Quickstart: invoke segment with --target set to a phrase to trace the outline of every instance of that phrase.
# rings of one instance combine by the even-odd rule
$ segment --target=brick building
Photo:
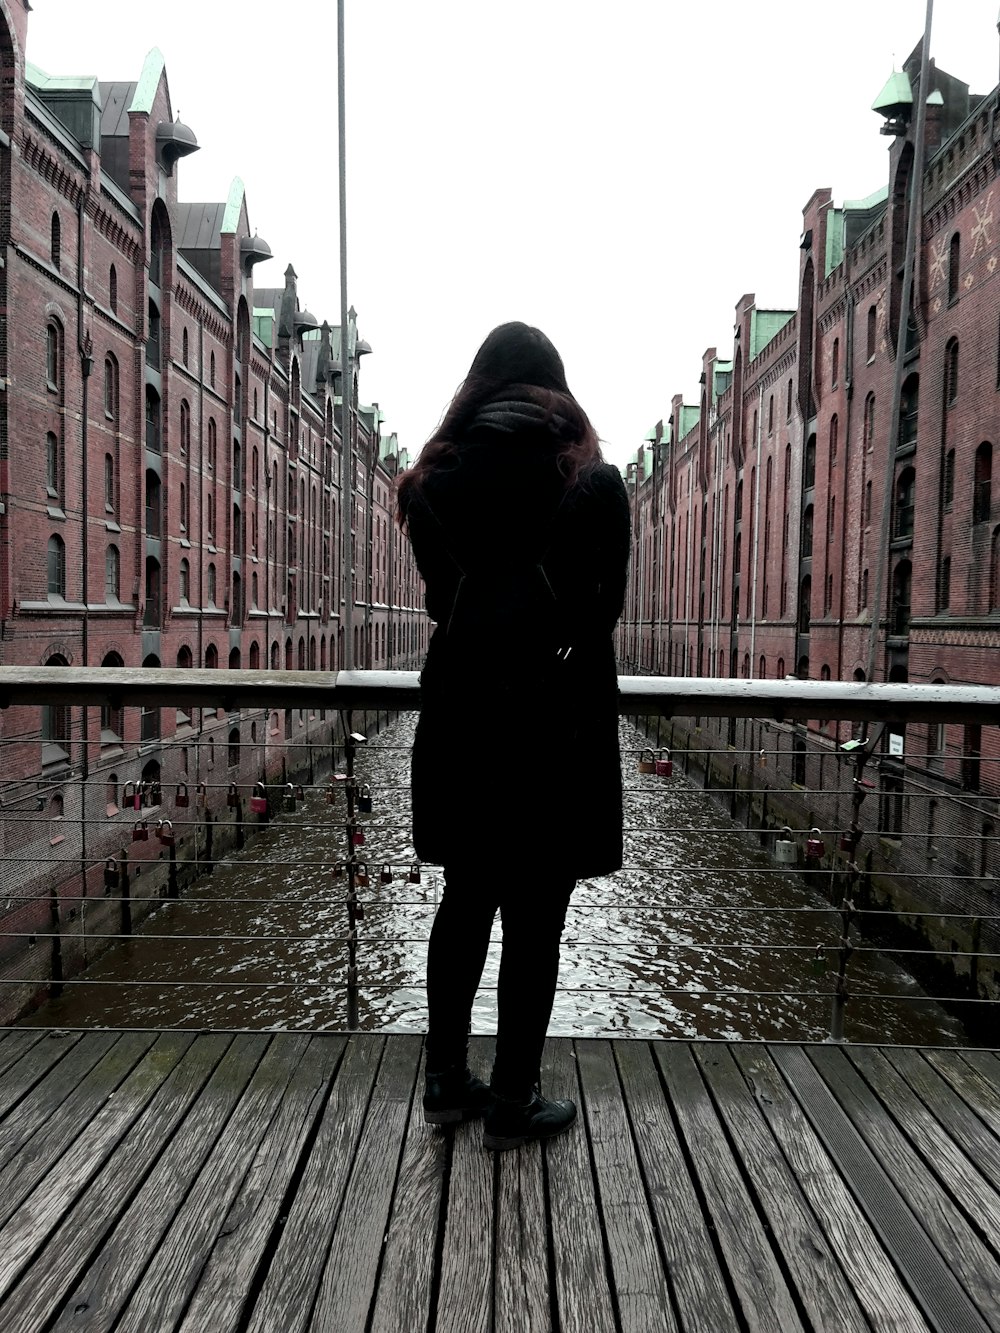
[[[702,356],[700,402],[686,405],[678,395],[626,470],[635,522],[632,580],[620,637],[621,659],[640,671],[687,675],[970,683],[1000,684],[1000,497],[991,483],[994,454],[1000,439],[1000,88],[982,97],[931,63],[910,320],[902,310],[905,250],[915,158],[920,47],[876,100],[892,133],[888,180],[872,196],[835,206],[829,190],[817,190],[804,207],[796,308],[761,310],[750,293],[736,302],[734,343],[725,357],[712,347]],[[995,728],[909,727],[902,760],[887,728],[879,770],[881,847],[890,863],[919,849],[922,870],[938,869],[934,822],[949,806],[950,831],[966,833],[952,856],[956,872],[972,880],[995,870],[996,797],[1000,794],[1000,739]],[[752,753],[770,743],[788,748],[792,783],[807,792],[814,823],[824,808],[814,792],[836,781],[829,763],[848,725],[820,721],[763,736],[760,727],[721,724],[723,741]],[[828,828],[845,816],[834,804]],[[901,337],[905,352],[897,372],[896,351]]]
[[[368,345],[359,338],[352,309],[347,336],[304,310],[290,263],[279,287],[256,286],[255,273],[272,251],[251,229],[244,185],[236,178],[225,201],[189,204],[177,196],[183,158],[198,148],[195,134],[174,117],[163,57],[154,49],[133,82],[50,77],[25,62],[27,0],[0,0],[0,659],[4,664],[336,668],[345,661],[342,621],[347,596],[353,600],[354,660],[359,666],[416,667],[428,628],[410,550],[390,521],[393,476],[407,461],[376,406],[354,408],[349,446],[340,436],[340,376],[346,360],[357,404],[358,372]],[[22,882],[25,864],[76,862],[81,894],[101,881],[101,857],[123,841],[123,791],[144,780],[157,805],[143,815],[178,818],[173,797],[204,784],[207,808],[226,808],[228,791],[277,774],[313,771],[313,753],[331,742],[333,719],[299,713],[239,713],[54,709],[12,710],[0,716],[4,852],[8,882]],[[345,586],[341,483],[347,466],[353,472],[355,578]]]

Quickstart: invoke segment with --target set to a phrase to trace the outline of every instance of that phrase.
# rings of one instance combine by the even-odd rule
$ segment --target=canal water
[[[550,1030],[554,1035],[694,1037],[775,1040],[822,1040],[829,1032],[831,973],[816,974],[818,944],[832,967],[842,919],[823,896],[794,873],[777,870],[755,835],[733,822],[717,803],[676,772],[669,780],[636,772],[635,755],[646,739],[623,720],[626,848],[623,871],[579,884],[567,919],[560,982]],[[345,854],[344,803],[328,806],[323,791],[312,791],[293,813],[280,815],[263,834],[159,910],[94,964],[82,979],[25,1021],[45,1026],[336,1029],[346,1026],[347,924],[346,879],[334,877],[334,865]],[[362,1028],[421,1032],[425,1025],[423,976],[426,942],[442,880],[438,868],[420,867],[420,883],[408,881],[414,854],[409,838],[409,754],[415,715],[406,713],[358,750],[357,771],[373,792],[373,813],[362,817],[371,886],[358,892],[365,909],[357,944]],[[965,1039],[960,1023],[925,996],[914,980],[887,958],[858,946],[850,963],[845,1036],[856,1042],[955,1044]],[[494,1031],[499,925],[473,1018],[475,1032]],[[501,860],[515,879],[519,872],[516,846],[483,847],[484,864]],[[474,767],[455,781],[476,782]],[[528,809],[525,816],[544,820],[546,811]],[[380,883],[382,867],[390,867],[391,883]]]

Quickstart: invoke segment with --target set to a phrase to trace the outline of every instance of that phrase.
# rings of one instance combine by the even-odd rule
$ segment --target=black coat
[[[513,433],[479,427],[464,442],[457,457],[428,477],[420,494],[407,496],[403,509],[418,568],[425,582],[427,611],[435,624],[421,678],[421,706],[412,755],[413,836],[417,855],[426,862],[497,865],[582,877],[610,873],[622,865],[622,793],[618,731],[617,675],[611,634],[623,608],[630,538],[629,506],[621,475],[611,465],[596,464],[568,488],[555,463],[557,443],[547,427],[529,426]]]

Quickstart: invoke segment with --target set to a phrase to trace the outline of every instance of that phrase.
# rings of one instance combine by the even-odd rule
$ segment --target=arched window
[[[918,414],[919,376],[913,373],[905,381],[901,389],[898,443],[898,448],[904,448],[917,443],[918,431]]]
[[[100,743],[105,746],[121,743],[124,734],[123,725],[123,709],[108,702],[101,706],[100,725],[101,730]],[[117,652],[109,652],[103,659],[101,665],[105,668],[119,668],[124,666],[123,660]]]
[[[897,479],[895,493],[895,508],[893,534],[896,538],[912,537],[914,530],[915,496],[915,471],[911,466],[901,472]]]
[[[104,477],[104,499],[106,513],[115,514],[117,507],[117,487],[114,455],[108,452],[105,456]]]
[[[830,425],[829,442],[829,462],[831,467],[836,464],[838,451],[839,439],[839,424],[838,417],[835,413],[831,419]]]
[[[109,305],[112,312],[117,314],[118,306],[118,284],[116,268],[114,264],[111,264],[109,274]]]
[[[155,557],[147,556],[145,567],[145,605],[143,622],[145,627],[159,627],[161,623],[161,569],[159,561]]]
[[[145,361],[147,365],[154,369],[159,369],[161,364],[161,324],[159,308],[151,298],[148,303],[148,322]]]
[[[277,640],[271,644],[270,653],[270,670],[279,670],[279,646]]]
[[[52,264],[58,271],[61,261],[61,223],[58,213],[54,212],[51,219],[50,238],[50,251]]]
[[[189,645],[183,645],[178,649],[177,658],[177,667],[183,669],[189,669],[193,667],[193,654]]]
[[[48,497],[54,500],[61,501],[62,491],[62,481],[64,473],[61,444],[59,437],[55,432],[49,431],[46,437],[46,488]]]
[[[144,704],[141,709],[140,722],[140,738],[143,743],[149,743],[158,740],[160,736],[160,710],[156,704]],[[150,804],[158,804],[152,790],[154,782],[158,793],[159,779],[159,765],[154,763],[155,773],[152,768],[147,777],[147,769],[143,769],[143,780],[150,783]],[[161,665],[159,657],[151,653],[143,660],[142,665],[144,669],[158,669]]]
[[[105,601],[110,604],[118,601],[120,593],[120,554],[117,546],[112,544],[107,547],[106,552],[105,575]]]
[[[216,568],[214,563],[209,563],[207,571],[207,601],[209,606],[215,606],[217,589],[216,584]]]
[[[943,506],[949,508],[953,505],[954,493],[955,463],[955,449],[950,449],[945,456],[942,489]]]
[[[105,359],[104,372],[104,410],[106,418],[113,421],[117,419],[118,411],[118,368],[114,357],[109,354]]]
[[[182,606],[188,605],[190,596],[190,565],[187,558],[182,558],[179,564],[178,587],[178,591],[179,601]]]
[[[57,534],[53,534],[48,540],[47,557],[47,589],[49,597],[58,597],[65,598],[66,592],[66,570],[65,545],[61,537]]]
[[[937,611],[947,610],[950,605],[951,558],[948,554],[941,557],[938,568],[937,589]]]
[[[207,466],[209,471],[214,471],[216,463],[217,449],[217,431],[216,424],[213,418],[209,418],[207,432]]]
[[[239,670],[241,667],[241,652],[239,646],[235,646],[230,650],[228,666],[230,670]]]
[[[241,624],[243,620],[243,605],[242,582],[239,573],[234,572],[232,576],[232,586],[230,616],[231,623],[235,625]]]
[[[46,378],[48,390],[59,392],[61,381],[61,352],[62,342],[60,326],[54,321],[50,320],[46,328]]]
[[[190,452],[191,436],[191,410],[187,399],[181,401],[180,412],[180,431],[179,448],[181,455],[188,456]]]
[[[60,704],[43,706],[41,712],[42,764],[46,765],[67,762],[70,757],[71,727],[71,712],[68,706]],[[65,657],[56,653],[48,658],[44,665],[66,667],[68,663]]]
[[[229,733],[228,740],[228,767],[238,769],[240,762],[240,733],[238,728],[232,728]]]
[[[874,360],[876,345],[877,323],[877,306],[873,305],[868,309],[867,316],[866,345],[866,356],[868,361]]]
[[[145,530],[147,538],[160,539],[162,530],[161,513],[161,486],[159,477],[153,469],[147,469],[145,476]]]
[[[907,559],[899,563],[893,573],[892,598],[892,633],[898,636],[907,636],[909,631],[912,581],[912,565]]]
[[[990,612],[1000,611],[1000,526],[993,531],[991,547],[990,582]]]
[[[875,393],[869,393],[865,401],[863,435],[863,442],[866,450],[871,450],[874,446],[875,418]]]
[[[181,532],[186,532],[188,527],[188,520],[189,516],[188,511],[189,505],[187,488],[186,483],[182,482],[179,485],[179,524]]]
[[[317,642],[315,636],[311,636],[309,644],[309,669],[314,672],[317,668]]]
[[[803,558],[811,557],[813,549],[813,531],[814,511],[812,505],[808,505],[804,510],[802,524],[802,530],[801,553]]]
[[[991,509],[992,444],[984,440],[976,450],[974,468],[973,523],[988,521]]]
[[[959,340],[953,337],[947,344],[945,355],[945,380],[946,384],[945,399],[948,406],[956,404],[958,396],[959,374]]]
[[[214,351],[210,353],[210,387],[214,388],[216,380],[216,360]]]
[[[839,382],[840,349],[839,338],[835,337],[833,341],[831,359],[831,387],[836,388]]]
[[[145,392],[145,418],[146,448],[153,452],[159,453],[161,449],[160,404],[160,398],[153,385],[146,385]]]
[[[811,435],[807,441],[804,459],[804,466],[803,485],[806,490],[813,488],[815,484],[816,458],[816,435]]]
[[[185,327],[182,332],[182,363],[186,368],[189,363],[189,338],[188,329]]]
[[[213,643],[209,643],[205,650],[205,665],[206,669],[218,669],[218,649]]]
[[[249,653],[249,668],[252,670],[258,670],[260,666],[260,645],[255,641],[251,643]]]
[[[253,572],[251,578],[251,608],[257,609],[259,602],[259,591],[258,574]]]
[[[949,248],[948,295],[949,304],[957,300],[959,296],[960,262],[960,233],[956,232],[951,238]]]
[[[299,637],[297,651],[297,669],[303,672],[306,668],[306,646],[304,636]]]
[[[811,577],[807,575],[802,580],[800,587],[798,630],[801,635],[808,635],[810,631],[811,615]]]
[[[285,645],[285,670],[291,670],[294,668],[294,649],[291,637],[287,637]]]
[[[233,488],[238,491],[242,489],[242,457],[240,445],[238,441],[234,440],[233,445]]]

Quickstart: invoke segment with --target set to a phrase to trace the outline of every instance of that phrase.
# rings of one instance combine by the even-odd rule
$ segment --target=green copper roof
[[[751,312],[750,347],[750,360],[755,359],[760,352],[785,326],[794,315],[795,311],[760,310],[755,307]]]
[[[883,186],[863,199],[845,200],[843,206],[845,211],[855,210],[860,211],[867,211],[886,201],[888,197],[888,186]]]
[[[898,105],[910,105],[913,100],[910,82],[907,74],[902,71],[894,71],[872,104],[871,109],[875,111],[881,111],[886,108]]]
[[[679,430],[680,438],[683,439],[698,423],[700,419],[700,408],[696,406],[686,405],[682,405],[680,409],[679,418]]]
[[[238,176],[233,179],[230,189],[224,215],[220,228],[220,234],[234,234],[238,228],[243,201],[245,194],[245,185]]]
[[[98,79],[94,76],[50,76],[30,62],[26,62],[26,81],[40,91],[89,91],[95,95],[95,101],[99,100],[98,91]]]
[[[828,276],[843,261],[844,235],[844,213],[843,209],[830,208],[826,215],[826,247],[824,277]]]
[[[143,68],[129,111],[150,113],[155,95],[165,66],[164,56],[155,46],[146,57]]]
[[[269,348],[273,347],[273,333],[275,321],[275,312],[271,309],[264,309],[254,308],[252,315],[253,332],[265,346]]]

